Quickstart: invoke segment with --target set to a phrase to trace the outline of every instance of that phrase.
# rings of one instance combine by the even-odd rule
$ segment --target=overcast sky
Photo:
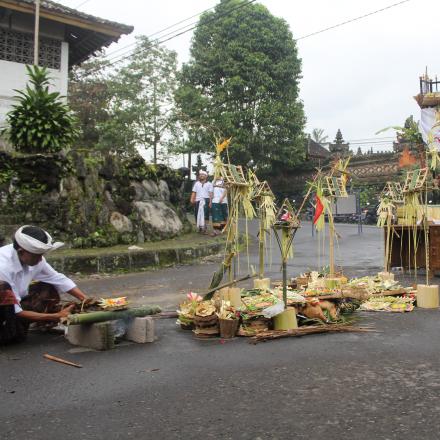
[[[419,92],[419,74],[423,74],[427,65],[430,76],[440,75],[439,34],[440,0],[411,0],[386,10],[343,26],[298,41],[299,54],[302,60],[301,98],[304,102],[308,132],[317,127],[324,129],[329,138],[333,140],[338,128],[342,131],[344,138],[351,141],[353,150],[357,148],[356,140],[376,137],[375,133],[382,128],[392,125],[402,125],[405,118],[412,113],[419,120],[419,109],[412,97]],[[217,0],[82,0],[60,0],[63,4],[100,17],[135,26],[133,34],[110,47],[109,53],[133,43],[133,35],[151,35],[216,5]],[[391,5],[400,0],[259,0],[272,14],[286,20],[295,38],[299,38],[309,34]],[[192,31],[164,43],[167,47],[177,51],[180,63],[188,60]],[[379,137],[394,135],[390,130]],[[196,17],[176,27],[196,21]],[[114,55],[125,53],[130,47]],[[380,144],[376,144],[375,150],[380,150]]]

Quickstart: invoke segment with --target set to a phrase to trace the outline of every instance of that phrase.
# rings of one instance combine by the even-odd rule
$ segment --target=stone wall
[[[173,237],[191,229],[183,208],[183,178],[175,171],[163,165],[147,165],[141,157],[121,159],[115,156],[104,157],[88,152],[71,151],[66,155],[61,154],[45,155],[19,155],[15,153],[0,152],[0,236],[8,241],[13,230],[21,224],[36,224],[45,228],[58,238],[63,239],[74,247],[108,246],[118,244],[133,244]]]

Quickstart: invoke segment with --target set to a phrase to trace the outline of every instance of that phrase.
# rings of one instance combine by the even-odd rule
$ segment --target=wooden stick
[[[78,368],[82,368],[82,365],[78,364],[65,360],[61,358],[56,357],[49,354],[44,354],[43,357],[49,360],[54,361],[60,363]]]

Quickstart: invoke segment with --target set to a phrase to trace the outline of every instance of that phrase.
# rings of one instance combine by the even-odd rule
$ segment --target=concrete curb
[[[119,272],[133,272],[138,270],[184,263],[188,263],[206,256],[217,254],[224,250],[224,242],[207,243],[190,247],[170,248],[155,250],[140,249],[120,251],[116,252],[110,248],[108,253],[102,255],[102,249],[100,254],[74,255],[52,255],[48,256],[48,261],[56,270],[66,274],[89,274]]]

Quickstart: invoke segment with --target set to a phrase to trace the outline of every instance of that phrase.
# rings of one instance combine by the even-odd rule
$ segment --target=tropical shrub
[[[58,92],[49,92],[50,79],[46,68],[35,66],[25,66],[30,79],[24,91],[14,90],[19,94],[15,97],[17,104],[7,113],[6,120],[8,127],[2,130],[1,134],[5,136],[16,150],[25,153],[54,153],[69,148],[78,136],[77,120]]]

